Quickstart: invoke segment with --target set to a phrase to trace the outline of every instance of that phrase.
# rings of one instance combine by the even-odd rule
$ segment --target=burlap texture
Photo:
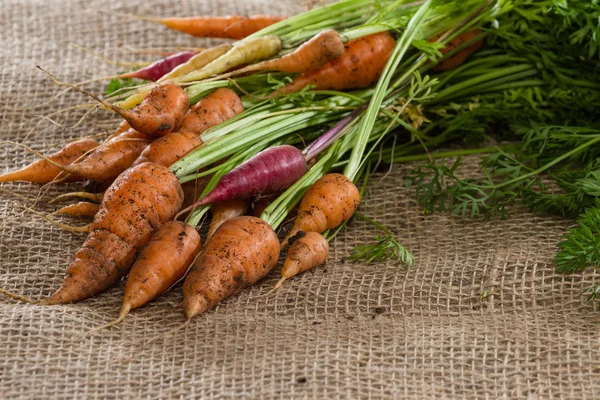
[[[361,221],[352,221],[333,243],[328,264],[289,281],[278,292],[264,296],[277,280],[277,272],[205,315],[196,318],[188,328],[144,346],[145,341],[182,323],[181,286],[133,313],[118,327],[85,337],[84,331],[117,317],[123,285],[79,304],[48,307],[29,305],[0,298],[0,399],[83,398],[203,398],[210,399],[233,398],[371,398],[505,398],[515,399],[560,398],[594,399],[600,397],[600,319],[594,306],[584,303],[579,293],[599,278],[594,272],[569,276],[555,274],[551,261],[556,244],[572,222],[561,219],[537,216],[517,207],[506,221],[471,220],[444,215],[423,216],[411,190],[403,187],[402,177],[410,166],[399,166],[389,175],[375,177],[360,210],[391,228],[416,257],[416,263],[410,270],[388,261],[366,265],[345,260],[353,247],[368,242],[378,231]],[[69,44],[78,44],[112,60],[129,61],[146,57],[128,52],[124,48],[207,44],[147,22],[133,21],[95,11],[84,12],[75,0],[2,0],[0,7],[0,111],[2,140],[24,141],[41,152],[50,152],[69,139],[112,129],[117,119],[105,112],[96,112],[74,127],[85,111],[74,110],[41,119],[62,108],[89,101],[72,92],[49,104],[31,110],[60,91],[34,65],[39,64],[66,81],[74,82],[115,73],[118,69]],[[0,191],[0,287],[40,299],[60,286],[66,264],[85,237],[55,228],[21,207],[26,202],[12,194]],[[255,13],[290,14],[306,9],[304,4],[290,1],[97,0],[85,3],[87,7],[144,15]],[[1,146],[0,171],[8,171],[32,161],[33,157],[15,146]],[[81,188],[73,185],[49,188],[35,207],[44,212],[54,210],[45,202],[57,194]],[[29,198],[37,197],[39,185],[5,184],[1,187]],[[102,83],[90,87],[100,93]]]

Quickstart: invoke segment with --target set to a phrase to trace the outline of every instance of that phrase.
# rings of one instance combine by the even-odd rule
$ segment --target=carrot
[[[326,239],[320,233],[314,232],[305,233],[300,230],[294,237],[290,239],[290,247],[288,250],[281,273],[281,278],[277,283],[273,289],[274,290],[280,287],[283,282],[288,279],[301,273],[309,270],[324,263],[328,257],[329,251],[329,245]]]
[[[251,17],[237,16],[193,17],[183,18],[169,18],[155,19],[155,21],[160,23],[171,29],[186,33],[196,37],[206,37],[232,39],[239,40],[284,19],[286,17],[262,15],[256,15]]]
[[[90,234],[70,264],[63,285],[49,298],[39,303],[46,304],[59,304],[79,301],[94,295],[108,288],[128,272],[138,251],[150,240],[154,231],[173,218],[183,201],[183,193],[180,185],[175,177],[166,167],[151,163],[145,163],[132,168],[122,174],[106,192],[99,211],[90,225]]]
[[[187,74],[195,70],[201,69],[206,65],[224,54],[233,47],[229,44],[220,44],[222,45],[207,49],[195,55],[185,63],[178,66],[171,71],[160,78],[157,82],[161,82],[168,81]]]
[[[147,303],[161,294],[183,277],[200,251],[201,239],[196,229],[180,221],[171,221],[164,224],[152,237],[149,243],[145,246],[130,272],[126,284],[122,306],[118,318],[109,324],[94,329],[89,333],[118,324],[128,315],[130,311]]]
[[[46,184],[57,178],[61,172],[60,168],[47,161],[42,159],[35,162],[19,170],[0,175],[0,182],[23,181]],[[47,158],[58,165],[68,165],[81,157],[89,151],[98,146],[98,143],[92,139],[82,139],[68,144],[62,149]],[[71,178],[76,180],[76,177]]]
[[[265,209],[276,199],[282,194],[280,193],[272,193],[274,194],[263,195],[259,196],[254,202],[251,215],[256,217],[260,217]]]
[[[302,153],[295,147],[288,145],[280,145],[264,150],[233,169],[225,175],[221,179],[212,191],[191,206],[184,209],[181,213],[188,211],[193,208],[212,203],[226,201],[239,198],[250,198],[259,194],[279,192],[286,189],[299,179],[307,171],[307,163]]]
[[[325,30],[316,35],[293,52],[287,54],[279,58],[265,61],[245,67],[215,78],[213,79],[220,79],[234,75],[255,71],[277,71],[293,73],[302,73],[315,70],[321,67],[327,63],[343,55],[344,51],[344,45],[340,36],[335,30]]]
[[[183,64],[190,60],[196,53],[189,51],[184,51],[170,55],[147,66],[138,70],[119,75],[118,78],[136,78],[155,82],[157,81],[178,66]]]
[[[207,129],[223,122],[242,112],[243,108],[242,102],[234,91],[224,88],[220,88],[207,96],[193,106],[186,115],[178,131],[170,133],[156,140],[145,148],[133,165],[145,162],[153,162],[169,166],[195,148],[201,145],[202,141],[199,135]]]
[[[65,206],[54,212],[53,214],[63,214],[81,217],[94,217],[97,213],[99,211],[100,205],[95,203],[82,201],[77,203]]]
[[[460,65],[471,55],[483,45],[483,40],[480,39],[448,58],[436,65],[431,69],[434,71],[444,71],[456,68]],[[443,54],[446,54],[465,43],[481,35],[482,31],[477,29],[460,34],[450,41],[439,51]],[[431,41],[436,41],[441,35],[441,34],[431,39]]]
[[[101,181],[115,178],[132,165],[146,147],[151,142],[151,138],[131,128],[127,132],[123,133],[99,147],[85,159],[80,162],[65,166],[59,167],[65,172],[87,179]]]
[[[249,203],[248,199],[235,199],[227,201],[213,204],[211,205],[212,218],[207,235],[208,238],[212,237],[215,231],[225,222],[234,218],[244,215],[248,208]]]
[[[225,222],[215,233],[207,243],[205,249],[197,259],[185,280],[183,290],[183,303],[184,313],[187,321],[199,314],[215,306],[221,301],[235,294],[264,277],[276,264],[279,256],[279,248],[277,235],[268,224],[259,218],[248,216],[242,216]]]
[[[74,89],[93,98],[105,107],[117,113],[127,120],[131,127],[142,133],[151,136],[162,136],[178,128],[186,113],[189,107],[189,101],[185,92],[179,85],[167,82],[154,86],[152,90],[145,95],[143,101],[132,109],[127,110],[109,103],[101,99],[93,93],[86,91],[75,85],[58,81],[53,75],[38,66],[39,69],[48,74],[57,85],[66,86]]]
[[[127,131],[131,128],[131,126],[127,120],[123,120],[111,135],[110,135],[105,139],[105,143],[112,139]]]
[[[101,203],[103,199],[104,193],[79,192],[69,192],[71,193],[66,193],[58,196],[48,202],[48,204],[52,204],[66,199],[70,199],[75,197],[82,198],[89,200],[95,203]]]
[[[298,214],[291,230],[281,244],[282,249],[287,245],[289,240],[300,231],[307,232],[316,232],[321,233],[326,230],[335,228],[343,222],[351,217],[358,206],[360,201],[360,195],[358,190],[354,184],[348,178],[343,175],[335,173],[330,173],[317,180],[307,191],[300,204]]]
[[[309,85],[315,85],[316,90],[340,90],[364,88],[370,87],[377,82],[395,46],[395,41],[389,33],[384,32],[360,38],[349,42],[345,46],[345,50],[342,56],[326,64],[317,70],[300,75],[283,88],[276,91],[273,95],[285,94],[298,91]]]

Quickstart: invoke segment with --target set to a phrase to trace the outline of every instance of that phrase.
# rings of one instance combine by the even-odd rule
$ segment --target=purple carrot
[[[285,190],[303,176],[307,170],[307,161],[298,148],[288,145],[279,145],[262,151],[238,166],[222,177],[214,189],[203,198],[180,212],[182,214],[198,206],[240,198],[249,198],[262,193],[271,193]]]
[[[189,51],[182,51],[157,61],[141,69],[120,75],[119,78],[136,78],[155,82],[156,81],[171,71],[176,67],[186,62],[196,54],[196,53]]]

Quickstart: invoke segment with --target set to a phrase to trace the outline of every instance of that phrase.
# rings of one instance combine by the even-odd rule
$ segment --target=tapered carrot
[[[133,165],[145,162],[153,162],[169,166],[184,156],[193,149],[201,145],[202,141],[199,135],[207,129],[223,122],[242,112],[243,108],[242,102],[234,91],[224,88],[220,88],[207,96],[190,108],[178,130],[170,133],[156,140],[145,148]]]
[[[107,142],[123,133],[127,131],[131,128],[131,126],[127,120],[123,120],[119,125],[105,140],[105,142]]]
[[[100,208],[100,205],[92,202],[81,201],[77,203],[68,205],[61,208],[52,214],[62,214],[81,217],[90,217],[92,218],[96,215]]]
[[[132,268],[127,279],[121,311],[117,319],[110,323],[92,330],[92,332],[118,324],[128,315],[130,311],[147,303],[166,291],[170,287],[185,275],[200,250],[201,244],[201,239],[196,229],[180,221],[171,221],[164,224],[153,236],[149,243],[144,247]]]
[[[160,78],[157,82],[162,82],[171,80],[185,75],[193,71],[198,70],[227,52],[233,47],[229,44],[221,44],[221,45],[210,48],[196,54],[185,63],[178,66],[171,71]]]
[[[207,236],[207,238],[212,237],[215,231],[225,222],[234,218],[244,215],[248,209],[249,203],[249,199],[235,199],[227,201],[211,204],[212,217]]]
[[[479,39],[457,53],[439,63],[431,69],[435,71],[444,71],[456,68],[460,65],[471,55],[483,45],[483,39]],[[440,51],[442,54],[446,54],[464,43],[472,40],[482,34],[482,30],[476,29],[461,34],[449,41]],[[431,39],[432,42],[436,40],[442,35],[439,35]]]
[[[286,280],[301,273],[309,270],[324,263],[328,257],[329,251],[329,245],[326,239],[318,232],[307,232],[299,231],[290,241],[291,243],[287,253],[281,273],[281,278],[272,290],[277,289]]]
[[[291,230],[281,244],[282,250],[287,244],[291,237],[302,231],[306,233],[311,232],[316,232],[321,233],[329,229],[333,229],[352,216],[354,212],[358,207],[360,200],[360,194],[353,182],[343,175],[335,173],[330,173],[317,180],[306,192],[300,204],[297,216]]]
[[[315,70],[321,67],[327,63],[343,55],[344,51],[344,44],[339,34],[333,30],[325,30],[315,36],[294,51],[279,58],[265,61],[251,65],[217,77],[212,79],[222,79],[230,76],[242,74],[255,71],[277,71],[293,73],[303,73]]]
[[[46,184],[57,178],[61,172],[60,168],[47,161],[42,159],[35,162],[19,170],[0,175],[0,182],[23,181]],[[68,144],[62,149],[47,158],[58,165],[68,165],[75,161],[84,155],[89,151],[97,147],[98,143],[92,139],[82,139]],[[73,180],[80,179],[76,175],[70,178]]]
[[[239,40],[284,19],[286,17],[262,15],[255,15],[250,17],[238,16],[195,17],[179,18],[163,18],[153,20],[162,24],[171,29],[186,33],[196,37],[205,37],[235,39]]]
[[[276,264],[279,256],[279,246],[277,236],[270,226],[259,218],[248,216],[243,216],[225,222],[215,233],[207,243],[204,250],[195,262],[184,283],[183,292],[183,303],[184,313],[187,321],[199,314],[215,306],[221,301],[235,294],[264,277]]]
[[[389,33],[383,32],[354,40],[347,43],[343,55],[314,71],[305,73],[297,77],[290,83],[283,88],[275,92],[275,94],[290,93],[298,91],[309,85],[315,85],[316,90],[344,90],[370,87],[377,82],[395,46],[395,41]]]

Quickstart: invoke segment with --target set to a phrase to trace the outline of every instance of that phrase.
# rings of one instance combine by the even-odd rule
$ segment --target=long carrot
[[[279,246],[277,236],[270,226],[259,218],[248,216],[243,216],[225,222],[215,233],[207,243],[204,250],[195,262],[192,269],[186,278],[183,289],[183,303],[184,313],[187,321],[199,314],[215,306],[221,301],[235,294],[264,277],[276,264],[279,256]]]
[[[360,194],[353,182],[343,175],[335,173],[330,173],[317,180],[306,192],[300,204],[298,214],[291,230],[281,244],[282,249],[287,245],[289,240],[300,231],[307,233],[312,232],[322,233],[326,230],[335,228],[344,221],[350,218],[358,207],[360,200]]]
[[[122,307],[116,320],[105,325],[94,329],[90,332],[102,329],[118,324],[128,315],[130,311],[147,303],[161,294],[183,277],[200,251],[201,239],[196,229],[180,221],[170,221],[165,224],[155,233],[150,241],[143,249],[130,271],[124,292]]]
[[[169,166],[195,148],[201,145],[202,141],[199,135],[207,129],[229,119],[243,111],[243,105],[236,93],[229,89],[220,88],[207,96],[190,108],[178,130],[170,133],[156,140],[145,148],[133,165],[145,162],[154,162]]]
[[[326,64],[317,70],[300,75],[283,88],[274,93],[279,94],[296,92],[309,85],[314,85],[317,90],[344,90],[370,87],[378,80],[395,46],[395,41],[389,33],[383,32],[354,40],[347,43],[342,56]]]
[[[193,17],[181,18],[163,18],[153,20],[162,24],[171,29],[186,33],[196,37],[206,37],[232,39],[239,40],[284,19],[286,17],[262,15],[255,15],[250,17],[238,16]]]
[[[215,203],[211,205],[212,218],[207,235],[209,239],[214,233],[223,223],[227,221],[245,214],[249,205],[249,199],[233,199],[225,202]]]
[[[129,271],[137,253],[151,238],[154,231],[173,218],[183,201],[183,193],[180,185],[176,178],[166,167],[151,163],[144,163],[130,169],[121,175],[107,191],[99,211],[89,226],[89,236],[78,251],[68,267],[63,285],[50,297],[34,303],[50,305],[69,303],[82,300],[101,292],[111,286]],[[19,300],[33,302],[29,299],[0,289],[1,293]]]
[[[160,78],[157,82],[162,82],[172,80],[178,77],[183,76],[195,70],[199,70],[209,63],[213,61],[228,51],[233,47],[229,44],[222,44],[208,49],[207,49],[195,55],[185,63],[178,66],[171,71]]]
[[[283,282],[288,279],[301,273],[309,270],[324,263],[328,257],[329,251],[329,245],[326,239],[318,232],[307,232],[299,231],[291,241],[281,273],[281,278],[277,283],[273,289],[274,290],[280,287]]]
[[[293,73],[303,73],[315,70],[321,67],[327,63],[343,55],[344,51],[344,44],[339,34],[333,30],[326,30],[317,34],[294,51],[276,59],[269,60],[254,64],[214,78],[212,79],[222,79],[230,76],[242,74],[255,71],[277,71]]]
[[[94,217],[100,209],[100,205],[92,202],[81,201],[77,203],[68,205],[61,208],[52,214],[62,214],[81,217]]]
[[[46,184],[57,178],[61,172],[60,168],[47,161],[42,159],[35,162],[19,170],[0,175],[0,182],[23,181]],[[97,147],[98,143],[92,139],[82,139],[68,144],[62,149],[47,158],[58,165],[69,165],[84,155],[89,151]],[[72,176],[73,181],[79,177]]]

